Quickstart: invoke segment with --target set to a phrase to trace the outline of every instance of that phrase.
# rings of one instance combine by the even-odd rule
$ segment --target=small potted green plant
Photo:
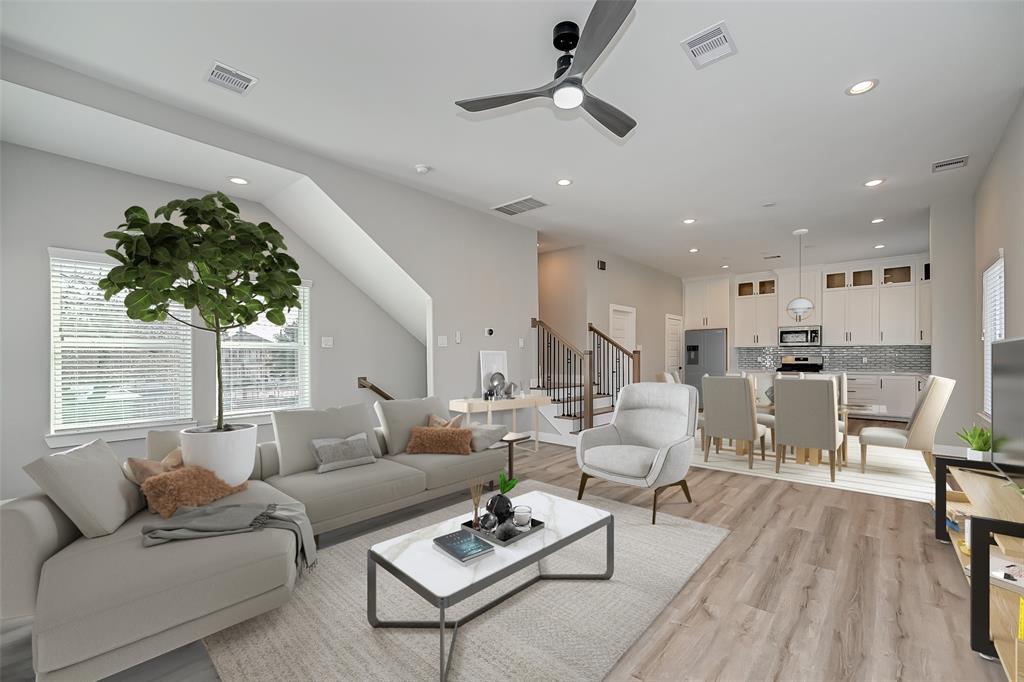
[[[169,317],[195,329],[214,334],[216,351],[217,411],[215,425],[184,429],[181,433],[182,456],[185,463],[210,469],[229,485],[239,485],[252,473],[257,435],[256,424],[225,424],[221,342],[223,332],[257,322],[261,315],[272,324],[285,325],[287,310],[300,307],[298,263],[287,253],[282,234],[266,222],[256,224],[241,219],[238,207],[225,194],[219,192],[198,198],[174,200],[156,209],[152,220],[146,210],[136,205],[125,210],[125,222],[103,236],[116,241],[115,247],[105,252],[119,263],[98,283],[108,300],[119,292],[127,292],[124,301],[128,318],[145,322],[162,321]],[[170,306],[175,302],[189,311],[188,316],[175,317]],[[170,222],[177,215],[181,224]]]
[[[956,435],[969,446],[967,457],[969,460],[982,461],[990,459],[992,447],[992,433],[990,428],[977,426],[975,423],[969,428],[966,427],[960,430]]]

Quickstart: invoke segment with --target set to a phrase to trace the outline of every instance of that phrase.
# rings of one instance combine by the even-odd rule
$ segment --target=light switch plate
[[[461,336],[461,331],[456,330],[455,335],[455,343],[457,344],[461,344],[462,337]]]
[[[448,337],[443,335],[437,337],[437,347],[448,347]]]
[[[325,349],[329,349],[334,347],[334,336],[321,336],[321,347]]]
[[[525,340],[523,337],[519,337],[518,341],[518,345],[520,349],[524,349],[525,347]]]

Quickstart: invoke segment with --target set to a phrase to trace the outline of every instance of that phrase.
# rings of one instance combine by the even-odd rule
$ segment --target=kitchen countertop
[[[834,370],[826,368],[820,372],[825,374],[832,373],[836,374],[844,372],[849,375],[856,375],[863,376],[867,375],[874,376],[886,375],[895,376],[902,376],[925,377],[931,373],[924,371],[896,371],[874,370],[859,370],[855,371],[845,370]],[[740,368],[736,371],[745,371],[749,373],[768,374],[774,374],[776,370],[763,368],[751,369],[746,369]]]

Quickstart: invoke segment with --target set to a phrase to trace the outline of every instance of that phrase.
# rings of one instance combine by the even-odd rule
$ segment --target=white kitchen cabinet
[[[824,274],[824,289],[829,290],[856,288],[873,288],[877,286],[878,277],[875,266],[859,266],[839,269],[825,269]]]
[[[796,271],[781,272],[778,277],[777,314],[778,326],[807,325],[816,325],[821,324],[821,311],[822,307],[821,288],[821,272],[815,271],[803,271],[801,278]],[[801,295],[814,303],[814,309],[803,319],[798,321],[790,317],[786,309],[789,302]]]
[[[697,280],[685,282],[685,319],[686,329],[728,328],[730,317],[730,279],[727,277],[704,280]]]
[[[918,390],[918,377],[911,375],[892,375],[884,374],[879,377],[881,396],[881,403],[885,405],[887,416],[902,419],[909,419],[913,412],[917,402]]]
[[[777,332],[778,328],[777,313],[777,304],[774,296],[764,295],[738,297],[735,300],[735,319],[733,337],[735,347],[761,347],[777,345]]]
[[[878,293],[878,321],[879,330],[878,343],[888,345],[906,345],[918,343],[917,304],[917,295],[912,279],[909,286],[895,285],[881,288]]]
[[[877,344],[878,326],[877,299],[877,289],[857,288],[826,290],[822,297],[822,327],[823,345],[828,346],[857,345],[870,345]]]
[[[922,344],[930,344],[932,340],[932,306],[931,281],[919,281],[917,287],[917,329],[916,342]]]
[[[899,262],[884,264],[880,266],[880,286],[885,287],[892,287],[913,286],[915,283],[915,260],[903,262]]]

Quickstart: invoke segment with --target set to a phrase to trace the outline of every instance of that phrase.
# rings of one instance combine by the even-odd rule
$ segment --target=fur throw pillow
[[[246,489],[248,484],[247,480],[236,487],[230,486],[216,476],[212,471],[199,467],[188,466],[157,474],[146,479],[142,484],[141,489],[147,500],[150,509],[164,518],[169,518],[181,506],[198,507]]]
[[[147,459],[129,458],[123,463],[122,468],[126,477],[140,487],[144,481],[153,476],[164,472],[183,467],[182,453],[180,447],[171,451],[160,461]]]
[[[452,454],[467,455],[471,454],[472,431],[468,429],[427,427],[413,427],[406,451],[410,454]]]
[[[449,428],[456,429],[461,427],[461,423],[465,415],[463,414],[459,414],[449,419],[444,418],[434,414],[432,414],[428,419],[427,427],[444,428]]]

